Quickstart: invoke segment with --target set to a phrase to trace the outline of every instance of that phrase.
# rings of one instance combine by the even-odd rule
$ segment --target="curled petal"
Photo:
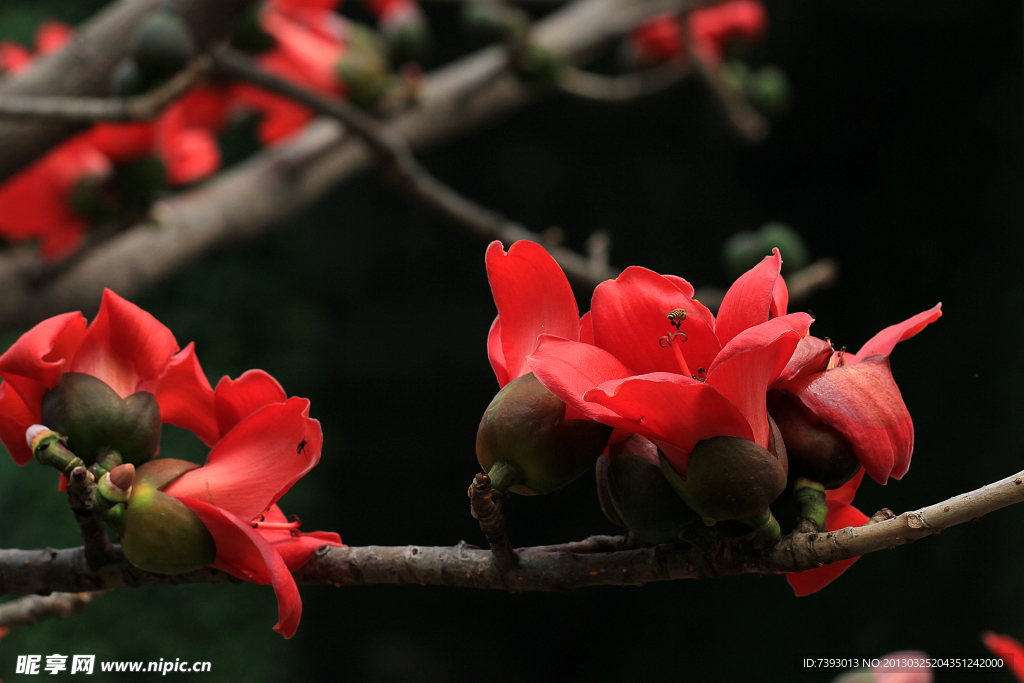
[[[199,363],[194,350],[194,343],[189,343],[183,350],[172,356],[163,375],[157,380],[142,383],[138,390],[149,391],[155,395],[160,407],[161,421],[190,430],[208,445],[214,444],[220,437],[214,417],[214,394],[209,382]]]
[[[824,371],[833,353],[832,345],[828,341],[808,335],[800,340],[785,369],[776,381],[777,386],[788,382],[818,372]]]
[[[197,515],[213,536],[216,546],[216,558],[212,566],[244,580],[273,587],[278,602],[279,620],[273,629],[286,638],[291,638],[294,634],[301,616],[301,601],[294,579],[281,555],[270,541],[266,539],[247,522],[216,506],[188,498],[178,498],[182,503]]]
[[[274,377],[262,370],[254,369],[244,373],[235,380],[225,376],[218,382],[215,393],[215,405],[217,425],[220,435],[226,434],[240,422],[263,407],[278,403],[285,403],[289,397]]]
[[[105,289],[99,313],[86,332],[70,370],[92,375],[107,383],[122,399],[134,393],[143,381],[159,379],[163,374],[171,357],[179,348],[170,330],[149,313],[122,298],[109,289]]]
[[[942,316],[941,307],[941,302],[933,308],[918,314],[900,323],[888,327],[879,332],[866,343],[855,356],[857,361],[863,360],[874,355],[888,356],[897,343],[913,337],[925,327]]]
[[[600,283],[594,293],[591,312],[593,323],[595,344],[609,352],[638,374],[657,372],[682,372],[674,350],[659,340],[677,330],[667,315],[678,309],[686,310],[686,317],[678,329],[686,335],[673,341],[678,345],[690,370],[695,373],[700,367],[708,368],[720,349],[719,341],[705,316],[697,310],[704,307],[686,296],[678,283],[679,278],[670,280],[650,270],[634,266],[628,268],[616,279]]]
[[[501,348],[509,381],[530,372],[527,357],[538,347],[538,335],[546,334],[574,341],[579,339],[580,320],[576,300],[562,270],[544,248],[534,242],[522,241],[515,242],[506,253],[501,243],[496,241],[489,245],[485,256],[488,278],[501,321],[500,330]]]
[[[23,335],[0,357],[0,374],[8,391],[12,389],[19,395],[25,405],[38,407],[46,390],[56,386],[64,372],[68,371],[86,331],[86,321],[80,312],[63,314],[44,320]]]
[[[773,303],[779,304],[775,300],[774,295],[782,261],[779,251],[776,247],[772,255],[766,257],[758,264],[737,279],[726,293],[719,309],[715,329],[718,339],[723,346],[743,330],[760,324],[769,320]]]
[[[508,376],[508,372],[505,366],[505,359],[501,343],[501,331],[500,316],[496,316],[489,330],[487,341],[488,358],[499,384],[499,387],[504,387],[510,380]]]
[[[752,440],[763,447],[768,447],[769,431],[765,398],[766,391],[784,369],[799,341],[806,333],[811,321],[808,315],[800,313],[780,317],[741,331],[730,341],[715,360],[708,372],[707,383],[737,408],[749,423],[752,434]]]
[[[247,521],[256,518],[279,499],[291,486],[318,462],[322,445],[322,435],[319,422],[308,417],[309,400],[293,397],[286,402],[265,407],[242,421],[215,445],[203,467],[189,471],[162,490],[176,497],[196,499],[221,508]]]
[[[850,559],[840,560],[824,566],[800,572],[787,574],[787,580],[794,590],[796,596],[801,597],[819,591],[841,575],[855,562],[859,559],[859,556]],[[861,526],[868,520],[867,516],[852,506],[845,503],[829,500],[826,521],[826,530],[833,531],[850,526]]]
[[[887,357],[875,356],[855,364],[841,366],[791,382],[786,387],[804,406],[825,422],[837,429],[852,445],[855,453],[869,475],[881,485],[890,477],[900,479],[908,470],[913,449],[913,424],[899,390],[892,376]]]
[[[585,400],[605,407],[618,416],[618,421],[605,423],[628,428],[653,440],[668,442],[687,455],[698,441],[717,436],[733,436],[753,441],[753,433],[747,420],[737,407],[709,384],[676,374],[654,373],[607,382],[586,393]],[[681,472],[685,472],[686,462],[671,462]]]

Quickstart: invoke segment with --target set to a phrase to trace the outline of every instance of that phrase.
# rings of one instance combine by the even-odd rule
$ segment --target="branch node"
[[[506,534],[504,520],[500,510],[500,503],[495,503],[493,499],[493,491],[489,476],[484,473],[477,473],[469,489],[469,496],[471,500],[471,510],[473,517],[477,519],[490,545],[496,566],[502,573],[506,573],[518,565],[518,557],[511,545]]]

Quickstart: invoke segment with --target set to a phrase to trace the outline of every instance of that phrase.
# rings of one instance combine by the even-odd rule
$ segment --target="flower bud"
[[[101,477],[97,484],[101,496],[115,504],[127,501],[130,497],[135,476],[135,466],[129,463],[121,465],[106,473]]]
[[[558,491],[591,467],[604,449],[612,430],[609,426],[586,419],[565,420],[565,404],[544,387],[531,372],[510,382],[494,398],[484,414],[477,433],[476,448],[479,463],[490,474],[494,488],[503,492],[507,490],[526,495],[545,494]]]
[[[136,482],[122,515],[123,527],[121,546],[125,556],[132,564],[146,571],[164,574],[176,574],[199,569],[213,562],[217,553],[213,537],[197,516],[177,499],[142,482]]]
[[[767,65],[751,73],[744,81],[744,91],[750,103],[760,112],[771,117],[778,117],[785,113],[789,107],[791,98],[791,91],[788,79],[785,74],[779,67],[772,65]]]
[[[114,450],[121,455],[121,462],[130,462],[137,465],[154,458],[158,450],[161,431],[160,409],[155,396],[148,392],[137,392],[123,399],[100,379],[81,373],[65,373],[57,386],[44,393],[41,406],[42,421],[52,429],[67,437],[67,447],[87,465],[91,465],[99,455]]]
[[[655,544],[676,541],[686,536],[689,528],[696,525],[697,529],[706,531],[699,515],[682,500],[666,479],[658,460],[657,447],[647,439],[636,435],[610,447],[608,458],[609,462],[607,476],[610,501],[626,527],[644,542]]]
[[[767,405],[770,414],[777,424],[785,442],[790,465],[792,478],[806,478],[821,484],[827,489],[836,489],[851,479],[859,471],[860,463],[847,439],[834,428],[803,408],[790,396],[783,391],[773,390],[767,394]]]
[[[196,52],[196,47],[188,28],[180,16],[172,11],[158,11],[145,20],[136,31],[132,48],[131,55],[147,84],[152,85],[173,75],[184,68]]]

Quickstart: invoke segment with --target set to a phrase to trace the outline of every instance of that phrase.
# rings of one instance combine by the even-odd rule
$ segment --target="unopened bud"
[[[34,451],[39,442],[48,435],[56,435],[56,432],[54,432],[44,425],[35,424],[30,426],[26,431],[26,440],[30,449]]]
[[[135,467],[129,463],[117,467],[113,470],[104,474],[97,483],[97,487],[102,497],[115,504],[127,501],[132,491],[132,485],[135,475]]]

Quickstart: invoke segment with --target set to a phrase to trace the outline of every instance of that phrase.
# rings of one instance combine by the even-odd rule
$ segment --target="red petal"
[[[189,184],[214,174],[220,166],[221,161],[219,145],[211,130],[199,128],[179,128],[170,132],[161,140],[160,151],[166,165],[168,182],[173,186]]]
[[[725,346],[731,339],[744,330],[769,320],[776,282],[779,276],[782,261],[778,249],[774,248],[772,256],[765,257],[760,263],[736,280],[726,293],[718,312],[715,331],[721,344]]]
[[[663,275],[661,276],[676,286],[687,298],[692,299],[695,293],[693,286],[686,280],[680,277],[672,275]]]
[[[277,598],[280,619],[273,629],[289,639],[294,635],[301,616],[301,601],[294,579],[281,555],[271,543],[244,521],[218,507],[193,499],[179,498],[189,509],[197,515],[213,536],[216,544],[216,558],[211,567],[223,570],[236,577],[263,585],[272,585]]]
[[[770,313],[771,317],[779,317],[787,314],[789,298],[788,288],[782,275],[780,274],[775,283],[772,295],[772,301],[770,307]]]
[[[776,381],[777,386],[798,378],[804,377],[811,374],[824,371],[833,352],[830,342],[808,335],[801,339],[785,369]]]
[[[527,357],[537,349],[539,335],[546,334],[574,341],[579,339],[580,320],[576,301],[565,275],[551,256],[538,244],[527,241],[519,241],[513,244],[506,254],[501,243],[496,241],[489,244],[485,259],[488,277],[501,322],[501,348],[509,381],[530,372]]]
[[[547,335],[540,335],[538,349],[529,357],[529,368],[546,388],[570,406],[587,417],[611,425],[616,424],[619,419],[616,414],[600,406],[584,400],[584,395],[593,388],[609,380],[629,377],[633,373],[609,353],[592,345],[570,341]]]
[[[158,380],[142,383],[139,389],[152,392],[156,397],[160,407],[161,421],[190,430],[208,445],[214,444],[220,437],[215,418],[213,390],[195,355],[194,344],[190,343],[170,359],[165,374]]]
[[[0,358],[0,374],[9,390],[14,389],[25,405],[38,414],[43,394],[58,384],[63,373],[67,371],[86,332],[86,320],[79,311],[59,315],[43,321],[21,336]]]
[[[285,14],[272,9],[261,14],[261,25],[276,41],[276,49],[260,58],[261,65],[273,73],[323,92],[333,92],[337,90],[338,84],[334,69],[342,54],[344,47],[339,41],[331,39],[320,32],[311,31]]]
[[[345,547],[337,533],[331,532],[321,532],[295,533],[286,530],[268,529],[258,528],[257,531],[273,544],[275,549],[280,553],[290,571],[295,572],[308,562],[319,548],[324,546]],[[274,505],[264,515],[264,521],[272,523],[286,523],[288,520],[278,506]]]
[[[159,379],[163,375],[172,356],[179,348],[170,330],[148,313],[105,288],[99,313],[90,325],[69,370],[92,375],[104,381],[123,398],[135,392],[143,381]]]
[[[264,371],[256,369],[247,371],[234,381],[225,375],[218,383],[215,393],[215,399],[217,427],[221,435],[226,434],[240,422],[265,406],[287,402],[287,393],[274,378]]]
[[[725,347],[708,370],[707,383],[739,409],[749,424],[755,442],[763,447],[768,447],[769,432],[765,396],[768,388],[784,369],[795,348],[811,323],[810,315],[798,313],[780,317],[741,331]]]
[[[508,376],[508,372],[505,366],[505,358],[502,350],[501,341],[501,335],[500,316],[496,316],[489,330],[487,342],[488,357],[493,370],[498,381],[499,387],[504,387],[510,380]]]
[[[981,637],[984,644],[994,655],[1000,656],[1019,681],[1024,682],[1024,646],[1015,639],[1009,636],[997,634],[986,630]]]
[[[796,573],[787,573],[787,580],[793,588],[796,596],[801,597],[819,591],[843,573],[855,562],[861,557],[852,558],[838,561],[818,568]],[[829,510],[826,520],[826,530],[833,531],[850,526],[861,526],[869,519],[866,515],[848,504],[836,503],[830,500],[828,504]]]
[[[844,504],[851,504],[866,471],[862,467],[852,479],[837,489],[826,491],[826,498],[829,503]]]
[[[215,445],[203,467],[189,471],[166,487],[164,491],[174,496],[201,500],[226,510],[247,521],[258,517],[318,462],[322,446],[322,434],[319,422],[308,418],[309,400],[293,397],[286,402],[267,406],[242,421]]]
[[[17,464],[23,465],[34,457],[26,442],[26,431],[31,425],[40,423],[39,407],[37,403],[34,411],[28,408],[17,393],[6,382],[0,385],[0,438]]]
[[[587,311],[581,318],[580,325],[580,342],[593,345],[594,343],[594,333],[593,322],[591,312]]]
[[[854,365],[844,365],[791,382],[786,386],[790,393],[801,401],[803,405],[825,422],[831,425],[846,437],[869,475],[881,485],[890,477],[900,479],[908,470],[913,449],[913,424],[898,388],[892,377],[887,358],[875,356]]]
[[[941,302],[933,308],[918,314],[900,323],[888,327],[879,332],[866,343],[854,357],[859,361],[874,355],[888,356],[898,342],[911,338],[932,322],[941,317]],[[848,357],[847,362],[856,362]]]
[[[73,32],[72,28],[59,22],[51,20],[44,20],[37,29],[35,37],[35,44],[37,52],[40,56],[55,52],[61,48],[71,39]]]
[[[634,266],[627,268],[617,279],[601,283],[594,292],[591,311],[596,345],[608,351],[637,374],[657,372],[682,373],[673,349],[663,346],[659,339],[677,330],[666,316],[675,310],[682,309],[688,313],[679,329],[686,334],[686,341],[676,338],[691,373],[696,373],[700,367],[708,368],[720,349],[717,337],[703,315],[692,315],[701,305],[686,296],[676,283],[650,270]]]
[[[134,122],[136,123],[119,124],[101,123],[94,126],[86,133],[90,142],[113,162],[119,164],[136,160],[153,153],[155,149],[156,131],[156,124],[152,122]]]
[[[698,441],[716,436],[734,436],[753,441],[753,434],[747,421],[734,404],[706,383],[676,374],[654,373],[605,383],[585,394],[585,400],[604,406],[621,418],[616,422],[601,421],[614,426],[620,426],[653,439],[670,443],[688,455]],[[681,471],[685,471],[685,463],[672,462]]]
[[[25,70],[31,65],[32,61],[31,53],[26,48],[19,44],[12,42],[4,41],[0,43],[0,70],[12,74],[16,74]]]

